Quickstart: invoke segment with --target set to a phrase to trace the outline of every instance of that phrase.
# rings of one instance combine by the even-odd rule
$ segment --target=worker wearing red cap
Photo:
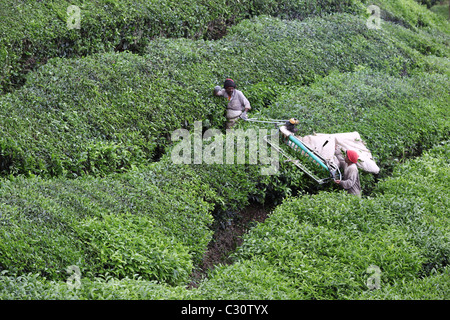
[[[358,160],[358,153],[353,150],[347,150],[346,153],[345,160],[339,151],[336,152],[336,155],[339,161],[340,167],[344,169],[343,178],[342,180],[335,180],[335,182],[345,189],[350,194],[361,196],[361,188],[358,170],[356,164]]]
[[[241,91],[236,89],[236,85],[234,81],[228,78],[224,83],[224,89],[221,89],[219,85],[214,88],[214,96],[221,96],[225,97],[228,101],[226,117],[227,117],[227,121],[226,128],[229,129],[234,125],[239,118],[246,119],[248,118],[247,113],[251,108],[250,104],[248,100]]]

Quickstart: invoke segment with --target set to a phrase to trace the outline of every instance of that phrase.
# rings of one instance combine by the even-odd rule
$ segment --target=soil
[[[233,260],[229,257],[243,241],[242,236],[259,223],[264,222],[271,210],[271,209],[258,204],[253,204],[242,210],[230,223],[226,228],[217,228],[205,254],[202,263],[196,267],[191,276],[191,281],[188,286],[188,288],[196,288],[201,280],[207,277],[207,273],[214,269],[215,266],[219,264],[232,264]]]

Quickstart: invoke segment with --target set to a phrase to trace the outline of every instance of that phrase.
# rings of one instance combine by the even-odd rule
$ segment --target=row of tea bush
[[[19,177],[2,180],[0,191],[2,207],[1,268],[23,273],[40,272],[52,279],[60,277],[66,265],[81,263],[87,274],[95,275],[109,272],[118,276],[132,276],[141,262],[130,253],[118,256],[117,265],[131,265],[129,271],[108,263],[107,258],[114,252],[126,251],[128,246],[118,247],[121,242],[115,237],[123,237],[123,243],[138,243],[131,247],[145,246],[137,235],[145,228],[155,227],[155,236],[147,240],[149,247],[162,234],[170,235],[182,252],[189,252],[192,256],[180,254],[186,263],[183,281],[188,276],[194,265],[200,261],[211,238],[210,228],[214,217],[218,222],[231,218],[251,201],[263,203],[277,203],[286,196],[313,190],[329,191],[318,197],[331,207],[342,194],[334,195],[339,188],[333,184],[317,186],[289,163],[280,162],[279,173],[272,176],[261,174],[261,166],[257,164],[192,164],[180,165],[173,163],[170,151],[157,162],[122,173],[99,177],[86,176],[75,179],[60,177],[52,179]],[[315,111],[332,120],[328,124],[313,112],[302,120],[304,130],[313,123],[331,133],[343,128],[359,131],[370,138],[368,145],[380,161],[382,171],[391,171],[395,163],[402,162],[448,136],[449,124],[446,117],[449,95],[446,77],[437,73],[400,79],[363,69],[352,73],[330,75],[309,88],[314,94],[305,95],[311,98],[329,96],[322,105],[348,112],[363,111],[368,115],[350,125],[339,121],[339,112],[335,119],[319,108]],[[361,172],[363,195],[370,195],[375,187],[373,176]],[[137,229],[128,234],[122,226],[135,219],[131,214],[150,218],[136,218]],[[420,146],[420,150],[414,150],[407,156],[405,146]],[[296,98],[303,99],[303,91],[295,93]],[[278,112],[283,111],[282,102],[287,100],[280,100]],[[430,101],[433,92],[447,93],[437,95]],[[355,85],[368,90],[354,90]],[[349,98],[363,105],[351,104]],[[317,205],[311,205],[311,210],[317,210]],[[393,101],[400,102],[395,108]],[[322,94],[327,91],[335,94]],[[385,126],[389,129],[381,130]]]
[[[393,162],[418,153],[448,135],[448,122],[445,111],[448,106],[448,47],[441,33],[432,36],[421,30],[408,30],[399,25],[387,23],[382,30],[368,30],[364,18],[338,14],[322,18],[310,18],[303,21],[288,21],[267,17],[259,17],[235,26],[226,37],[218,41],[158,39],[149,44],[143,57],[129,53],[101,54],[80,59],[54,59],[34,73],[29,74],[27,84],[21,89],[0,99],[2,114],[1,163],[3,175],[11,175],[1,182],[1,266],[4,286],[17,285],[12,296],[35,295],[29,285],[44,289],[40,297],[71,294],[94,298],[98,275],[108,280],[98,280],[109,298],[111,288],[124,286],[130,297],[154,295],[191,295],[181,287],[169,288],[148,281],[154,280],[173,285],[185,284],[194,266],[201,258],[211,237],[210,226],[213,214],[234,212],[253,199],[263,202],[269,197],[280,199],[298,189],[302,190],[310,181],[282,162],[283,174],[270,177],[260,175],[258,166],[196,165],[176,166],[170,160],[171,143],[167,138],[172,130],[182,127],[192,129],[193,120],[203,120],[206,127],[217,127],[222,123],[224,104],[211,96],[211,88],[230,74],[228,65],[239,66],[232,74],[252,102],[255,115],[281,117],[302,116],[303,132],[344,130],[361,131],[384,171],[391,168]],[[418,225],[402,224],[393,217],[399,209],[416,215],[416,203],[409,202],[403,207],[383,207],[393,200],[362,199],[371,217],[378,208],[387,214],[379,219],[392,219],[395,228],[375,230],[375,234],[393,240],[386,244],[371,235],[357,234],[366,248],[374,241],[376,249],[359,248],[353,263],[347,267],[331,258],[333,268],[324,270],[331,274],[335,267],[339,282],[325,282],[322,287],[314,282],[327,276],[317,272],[300,279],[305,292],[291,291],[301,283],[292,280],[289,267],[272,269],[272,262],[288,260],[276,247],[275,232],[267,235],[274,247],[258,248],[258,230],[236,256],[239,262],[231,267],[246,283],[222,290],[213,283],[227,280],[221,270],[198,290],[214,298],[229,292],[229,297],[250,296],[252,292],[269,297],[336,297],[336,293],[351,296],[350,288],[362,289],[362,271],[369,255],[386,272],[389,285],[396,286],[400,278],[394,267],[395,254],[401,259],[400,271],[418,281],[416,274],[428,275],[431,270],[441,270],[448,256],[441,228],[420,229]],[[337,244],[359,244],[334,230],[299,219],[285,203],[277,210],[291,212],[283,218],[293,222],[291,235],[304,235],[311,238],[297,244],[303,248],[316,245],[324,256],[334,254],[341,259],[350,259],[350,253],[338,250]],[[331,214],[328,205],[344,215],[346,206],[362,211],[361,202],[343,194],[321,193],[292,202],[293,209],[310,198],[308,208],[317,208]],[[81,269],[87,291],[70,291],[64,283],[54,281],[67,278],[67,265],[78,265]],[[256,263],[250,257],[257,250],[268,254]],[[150,164],[159,148],[167,153],[156,163]],[[319,256],[314,255],[306,266],[312,271]],[[262,278],[270,291],[263,291],[256,280]],[[129,290],[128,284],[143,286],[138,293]],[[393,251],[384,265],[384,257],[376,254]],[[406,232],[404,228],[418,230],[417,237]],[[346,283],[346,271],[357,273]],[[48,278],[49,282],[41,282],[35,273]],[[16,273],[19,277],[9,278],[6,272]],[[364,176],[363,187],[372,181]],[[60,288],[51,294],[46,288]],[[316,231],[324,240],[313,238]],[[30,176],[13,178],[18,173]],[[84,176],[73,181],[65,178]],[[413,243],[410,254],[405,248]],[[153,287],[164,288],[155,293]],[[252,127],[245,122],[241,127]]]
[[[25,81],[24,74],[47,62],[52,57],[70,58],[84,56],[96,53],[128,50],[139,53],[143,51],[148,43],[155,37],[216,39],[226,34],[228,27],[250,17],[264,14],[286,18],[303,18],[314,15],[319,16],[334,12],[356,13],[362,11],[362,4],[358,1],[334,1],[315,0],[275,1],[271,0],[255,1],[218,0],[204,1],[187,1],[101,0],[77,1],[54,0],[50,1],[2,1],[0,7],[0,92],[10,91],[22,85]],[[69,9],[74,5],[79,9]]]
[[[208,280],[201,284],[198,291],[212,299],[268,299],[272,298],[287,299],[449,299],[449,279],[450,245],[448,229],[450,214],[448,207],[450,197],[446,191],[449,187],[449,173],[448,158],[450,150],[448,141],[438,145],[418,159],[409,160],[395,168],[392,177],[385,179],[378,184],[373,196],[361,199],[341,192],[335,193],[322,192],[318,194],[286,199],[282,205],[278,206],[266,221],[250,231],[237,251],[234,265],[217,267]],[[378,276],[378,285],[371,280]]]
[[[187,281],[194,264],[200,261],[211,238],[212,231],[209,227],[213,221],[211,214],[214,204],[208,199],[216,197],[214,193],[195,172],[186,167],[182,176],[178,175],[180,168],[169,163],[156,163],[147,171],[132,171],[126,174],[112,175],[106,178],[89,178],[70,180],[59,178],[45,180],[39,177],[27,178],[20,177],[2,182],[0,188],[1,208],[0,227],[0,269],[20,273],[37,272],[49,279],[67,279],[66,268],[74,264],[82,270],[83,276],[110,275],[118,278],[137,274],[148,280],[153,279],[173,284]]]
[[[448,75],[444,69],[435,68],[418,52],[411,48],[408,56],[402,56],[399,47],[388,47],[406,62],[414,58],[417,62],[406,67],[408,75],[398,74],[406,68],[404,63],[390,69],[391,74],[382,72],[384,64],[367,65],[376,58],[373,52],[388,51],[384,46],[367,51],[367,58],[348,70],[343,62],[341,70],[325,70],[314,83],[296,88],[293,83],[302,83],[302,68],[319,68],[308,64],[292,64],[291,74],[279,72],[279,65],[269,58],[249,56],[263,48],[276,50],[292,42],[292,48],[303,41],[297,35],[298,30],[312,30],[318,44],[323,35],[332,38],[328,30],[331,25],[336,30],[364,29],[361,20],[347,15],[337,15],[332,17],[310,19],[307,24],[263,17],[236,26],[226,39],[229,46],[217,47],[216,42],[160,39],[149,48],[156,65],[138,56],[127,53],[99,55],[104,63],[100,69],[90,68],[98,63],[93,57],[68,61],[54,60],[62,67],[53,69],[51,63],[30,76],[30,83],[22,89],[1,99],[3,109],[2,160],[6,173],[29,173],[36,178],[14,177],[2,182],[2,204],[4,211],[2,269],[12,269],[18,273],[41,272],[51,278],[62,277],[66,265],[85,261],[82,266],[92,275],[108,272],[121,277],[131,275],[146,258],[115,246],[123,220],[132,219],[126,214],[147,212],[160,217],[175,215],[167,220],[170,228],[152,221],[138,221],[136,229],[130,235],[124,234],[124,241],[137,242],[134,247],[155,246],[160,249],[168,243],[157,243],[158,235],[145,240],[136,236],[141,229],[156,223],[155,235],[175,233],[173,261],[183,261],[183,272],[171,270],[158,274],[154,267],[136,272],[152,279],[163,279],[171,283],[186,280],[195,263],[199,261],[210,239],[212,216],[226,220],[251,201],[277,202],[285,196],[309,189],[335,191],[335,185],[318,187],[287,163],[280,163],[280,175],[262,176],[258,165],[195,165],[178,167],[170,162],[171,145],[166,141],[167,154],[159,161],[150,165],[147,137],[150,131],[167,134],[188,119],[185,128],[192,129],[192,120],[200,119],[210,120],[210,127],[217,126],[224,106],[211,96],[214,76],[209,82],[197,77],[195,66],[209,77],[211,73],[202,62],[207,57],[220,57],[249,58],[249,70],[239,69],[242,78],[251,70],[278,75],[265,82],[256,82],[257,74],[251,76],[256,84],[242,80],[242,85],[253,98],[258,90],[273,103],[256,102],[254,113],[263,117],[296,117],[301,119],[301,133],[351,131],[360,131],[384,172],[390,170],[395,163],[428,148],[448,135],[449,125],[446,113],[449,104]],[[182,226],[189,215],[202,217],[195,226],[199,231],[190,233],[202,240],[181,240],[193,223]],[[179,95],[168,95],[175,80],[163,87],[164,77],[177,80]],[[362,174],[364,194],[373,186],[373,176]],[[238,39],[250,39],[258,50],[246,52]],[[146,99],[167,99],[165,105],[149,104],[154,110],[146,110]],[[343,47],[360,35],[342,32]],[[127,258],[120,256],[110,265],[105,257],[122,250]],[[175,187],[180,177],[192,177],[184,188]],[[124,188],[122,179],[138,185],[131,189]],[[260,34],[273,35],[273,45]],[[198,105],[192,105],[188,95],[195,95]],[[155,176],[148,187],[145,175]],[[84,178],[72,181],[64,180],[75,175]],[[280,85],[286,75],[285,81],[294,81],[288,86]],[[249,123],[241,123],[240,128],[252,128]],[[212,117],[205,119],[200,107]],[[195,87],[196,81],[205,81],[203,86]],[[361,57],[363,50],[356,50],[355,57]],[[155,90],[149,93],[139,83]],[[243,51],[228,55],[232,48]],[[138,103],[141,95],[140,108],[129,108]],[[115,212],[122,214],[117,217],[106,217]],[[44,176],[61,176],[47,181]],[[325,61],[326,53],[316,49]],[[204,104],[201,97],[207,97],[209,105]],[[7,153],[9,148],[14,150],[14,157]],[[131,72],[132,65],[142,72]],[[125,165],[131,174],[122,173]],[[42,171],[32,169],[37,163]],[[89,213],[76,220],[85,210]],[[172,113],[163,106],[172,106]],[[436,44],[436,48],[446,48],[441,44]],[[225,64],[217,66],[225,71]],[[117,175],[106,175],[119,170]],[[385,30],[387,36],[395,33]],[[39,245],[32,245],[38,238]]]
[[[423,72],[446,72],[442,64],[449,55],[448,46],[437,36],[426,37],[419,32],[408,32],[402,27],[393,25],[379,30],[367,29],[364,19],[346,14],[337,14],[323,18],[309,18],[302,21],[290,21],[267,17],[261,17],[244,21],[230,30],[226,37],[216,41],[157,38],[147,46],[145,55],[140,56],[128,52],[99,54],[77,59],[54,58],[35,72],[28,74],[26,85],[13,93],[0,97],[0,169],[3,176],[11,174],[76,177],[87,174],[101,176],[114,172],[123,172],[135,166],[158,159],[170,143],[170,133],[177,128],[191,128],[195,120],[203,121],[205,127],[222,127],[224,120],[225,101],[212,96],[211,89],[230,75],[249,99],[255,112],[265,109],[275,112],[278,108],[274,103],[281,94],[312,83],[333,72],[349,72],[364,67],[384,72],[389,76],[405,77]],[[443,56],[430,58],[419,50],[424,46]],[[301,117],[301,113],[293,108],[289,115]]]
[[[259,224],[244,236],[244,241],[235,254],[233,265],[219,265],[194,289],[187,289],[185,285],[170,286],[131,275],[121,279],[110,275],[94,278],[82,276],[79,288],[73,288],[63,281],[45,279],[36,272],[18,275],[5,271],[0,272],[0,291],[3,299],[229,299],[328,299],[449,299],[450,272],[448,268],[450,257],[448,226],[450,219],[448,208],[449,203],[448,160],[450,150],[448,141],[426,152],[420,157],[398,165],[390,178],[385,179],[379,183],[372,197],[359,198],[342,192],[336,193],[322,192],[318,194],[288,198],[272,212],[266,221]]]

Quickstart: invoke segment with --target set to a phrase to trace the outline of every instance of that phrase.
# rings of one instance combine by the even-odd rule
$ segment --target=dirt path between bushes
[[[264,221],[272,210],[271,208],[256,204],[253,204],[243,209],[231,222],[226,228],[217,228],[205,254],[202,263],[196,267],[191,276],[191,281],[188,285],[189,289],[197,287],[200,281],[206,278],[208,272],[214,269],[215,266],[219,264],[231,264],[233,262],[229,255],[234,252],[238,246],[242,244],[242,236],[259,223]]]

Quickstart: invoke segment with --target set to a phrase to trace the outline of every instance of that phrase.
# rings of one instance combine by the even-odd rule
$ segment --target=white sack
[[[325,159],[338,165],[339,163],[335,155],[335,151],[340,151],[353,150],[357,152],[359,156],[357,167],[364,171],[375,174],[379,173],[380,169],[372,158],[372,155],[361,138],[358,132],[350,132],[348,133],[326,134],[319,133],[302,137],[295,136],[301,141],[318,153]]]

